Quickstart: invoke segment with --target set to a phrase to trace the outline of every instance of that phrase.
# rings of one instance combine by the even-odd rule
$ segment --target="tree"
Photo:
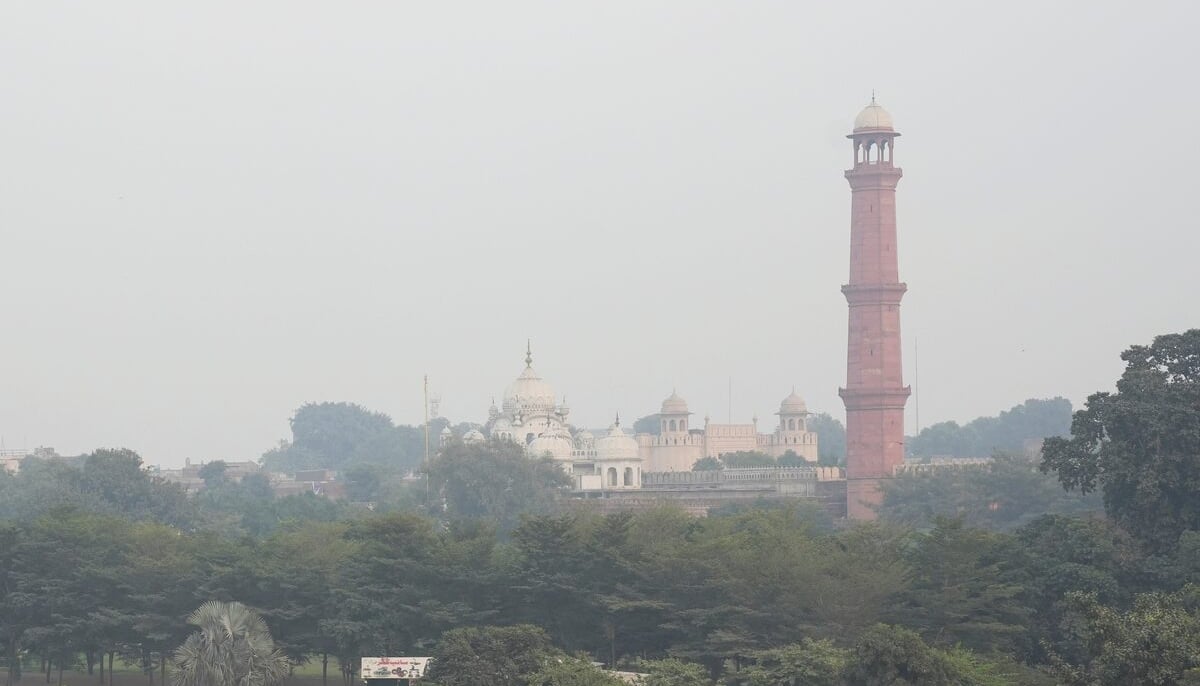
[[[971,526],[995,530],[1011,530],[1045,514],[1094,512],[1103,508],[1099,498],[1064,492],[1053,476],[1040,472],[1037,461],[1022,454],[997,453],[989,464],[957,466],[946,465],[929,471],[911,471],[903,473],[883,485],[884,501],[879,511],[881,518],[920,528],[929,528],[937,517],[961,518]]]
[[[997,451],[1024,452],[1028,443],[1039,441],[1047,437],[1068,435],[1072,404],[1064,398],[1057,397],[1050,399],[1030,399],[994,417],[980,417],[962,426],[952,421],[938,423],[925,428],[916,436],[908,437],[906,445],[909,455],[916,457],[951,456],[960,457],[985,457]]]
[[[228,470],[228,466],[226,462],[222,460],[214,460],[201,466],[198,471],[198,475],[204,482],[205,488],[210,489],[220,488],[229,482]]]
[[[343,402],[306,403],[298,409],[290,420],[292,439],[265,453],[262,460],[264,467],[276,471],[290,472],[295,470],[321,468],[338,469],[354,463],[370,463],[387,466],[402,472],[416,468],[424,458],[424,426],[395,426],[388,415],[371,411],[356,404]],[[450,423],[442,417],[431,422],[431,435]]]
[[[845,428],[841,422],[827,413],[820,413],[808,417],[808,428],[818,435],[819,464],[826,466],[836,466],[845,464],[846,440]]]
[[[493,440],[484,443],[466,444],[456,440],[445,446],[426,468],[432,490],[443,495],[449,516],[456,518],[486,517],[496,520],[503,530],[512,530],[522,513],[546,512],[552,507],[557,490],[569,484],[569,478],[551,458],[532,458],[526,455],[523,446],[510,441]]]
[[[707,686],[712,683],[705,669],[700,665],[673,658],[640,663],[639,668],[645,671],[646,675],[642,680],[643,686]]]
[[[1190,587],[1184,593],[1168,595],[1159,593],[1139,595],[1130,610],[1124,612],[1102,605],[1092,593],[1071,592],[1067,597],[1084,655],[1083,659],[1073,663],[1053,654],[1052,661],[1056,675],[1068,686],[1125,686],[1131,684],[1154,684],[1164,686],[1183,684],[1188,671],[1200,666],[1196,648],[1200,643],[1200,620],[1195,611],[1196,587]]]
[[[790,448],[777,458],[777,462],[780,467],[801,467],[806,466],[810,463],[791,449]]]
[[[968,682],[964,681],[943,654],[927,646],[916,633],[904,628],[884,625],[877,625],[865,631],[851,652],[845,673],[846,683],[856,686],[967,686]]]
[[[1022,588],[1002,573],[1000,555],[1009,539],[1004,536],[966,527],[961,520],[938,519],[932,531],[917,537],[907,556],[910,573],[909,589],[901,595],[895,618],[920,630],[926,638],[943,645],[962,644],[972,649],[990,651],[1008,648],[1026,626],[1029,611],[1021,602]]]
[[[693,465],[692,471],[712,471],[724,469],[721,461],[715,457],[707,456],[697,460]]]
[[[722,454],[718,457],[726,468],[734,468],[773,467],[778,466],[777,461],[772,457],[764,453],[756,451],[736,451]]]
[[[507,627],[478,627],[457,629],[446,632],[436,646],[427,677],[441,686],[526,686],[529,677],[541,671],[551,659],[563,659],[563,654],[554,648],[545,630],[529,625],[518,625]]]
[[[1157,337],[1150,346],[1134,346],[1120,355],[1127,364],[1114,393],[1100,392],[1089,397],[1084,409],[1074,414],[1070,438],[1049,438],[1044,444],[1042,470],[1056,472],[1064,488],[1085,493],[1098,489],[1103,493],[1106,513],[1153,547],[1162,551],[1176,544],[1182,531],[1200,529],[1200,499],[1194,496],[1200,489],[1200,328]]]
[[[738,681],[750,686],[790,686],[794,684],[802,684],[806,686],[842,686],[841,677],[846,665],[847,651],[834,645],[831,641],[806,638],[800,643],[754,653],[755,664],[738,675]]]
[[[266,624],[255,612],[238,602],[209,601],[200,606],[187,620],[199,630],[190,635],[176,651],[173,660],[175,686],[272,686],[280,683],[289,671],[289,662],[282,652],[277,650]]]
[[[527,678],[527,686],[623,686],[624,682],[619,678],[602,670],[583,657],[577,658],[549,659],[542,668]]]
[[[661,423],[659,414],[652,414],[638,418],[633,425],[633,430],[635,434],[643,434],[659,435],[661,431]]]

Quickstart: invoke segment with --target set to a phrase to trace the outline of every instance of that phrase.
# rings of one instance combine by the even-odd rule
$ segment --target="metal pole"
[[[424,459],[426,464],[428,464],[429,458],[429,414],[428,391],[428,374],[424,375],[424,386],[423,390],[424,398]]]

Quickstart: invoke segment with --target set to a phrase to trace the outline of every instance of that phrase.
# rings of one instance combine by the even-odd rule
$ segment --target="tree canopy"
[[[1063,397],[1049,399],[1030,399],[994,417],[981,417],[961,426],[952,421],[942,422],[922,429],[918,435],[906,438],[906,449],[909,456],[918,458],[940,456],[967,457],[986,457],[998,451],[1014,453],[1027,451],[1027,443],[1038,442],[1047,437],[1064,436],[1069,433],[1071,418],[1071,403]]]
[[[1148,346],[1135,345],[1120,355],[1127,365],[1113,392],[1091,394],[1084,408],[1072,418],[1070,438],[1049,438],[1043,449],[1043,470],[1056,472],[1064,488],[1085,493],[1100,489],[1107,513],[1131,531],[1160,548],[1174,546],[1183,531],[1200,529],[1200,436],[1200,328],[1181,333],[1159,336]]]

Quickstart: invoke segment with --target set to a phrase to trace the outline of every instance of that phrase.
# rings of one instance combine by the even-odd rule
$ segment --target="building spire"
[[[619,427],[620,427],[620,424],[619,411],[615,413],[615,417],[614,426]]]
[[[530,339],[527,339],[527,347],[525,360],[527,368],[531,367],[532,363],[531,346]]]

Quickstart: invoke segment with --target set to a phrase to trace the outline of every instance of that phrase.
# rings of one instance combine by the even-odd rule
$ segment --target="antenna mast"
[[[429,460],[429,404],[428,381],[427,373],[423,378],[423,392],[424,400],[423,404],[424,410],[424,458],[426,465]]]

